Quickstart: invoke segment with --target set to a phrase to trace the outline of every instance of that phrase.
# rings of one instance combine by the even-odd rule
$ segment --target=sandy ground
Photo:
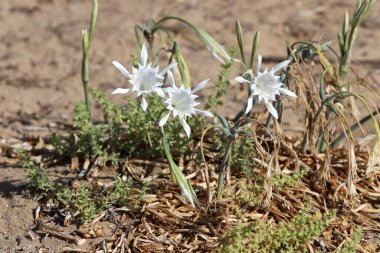
[[[87,27],[91,4],[90,0],[1,0],[0,8],[0,139],[19,138],[25,135],[36,135],[56,131],[51,121],[71,122],[74,103],[84,97],[80,78],[81,56],[81,29]],[[169,14],[182,17],[200,26],[212,35],[227,48],[235,45],[234,22],[236,18],[240,20],[249,45],[255,30],[261,30],[261,40],[259,51],[265,58],[283,59],[286,55],[286,42],[293,42],[299,40],[313,40],[334,41],[333,47],[337,48],[336,37],[345,9],[351,10],[356,1],[333,0],[329,1],[321,0],[288,1],[276,0],[215,0],[201,1],[184,1]],[[99,0],[99,14],[90,57],[91,65],[90,87],[95,87],[109,94],[117,87],[123,86],[127,82],[110,63],[116,59],[128,65],[130,53],[137,53],[133,32],[134,23],[142,24],[150,18],[156,18],[164,6],[168,6],[170,1],[153,0],[149,1],[126,0]],[[43,240],[37,236],[33,242],[24,236],[33,228],[33,210],[38,203],[22,196],[25,180],[23,171],[16,163],[12,164],[5,158],[0,157],[0,252],[11,252],[24,247],[24,252],[35,252],[43,245],[52,251],[64,246],[64,242],[51,238]],[[360,30],[354,53],[354,59],[361,64],[362,73],[373,83],[380,79],[380,33],[378,29],[380,22],[380,4],[377,3]],[[219,65],[185,26],[173,22],[168,25],[179,32],[179,42],[189,66],[194,82],[209,78],[214,81],[217,77]],[[235,111],[235,98],[230,98],[223,113],[228,115]],[[113,97],[114,103],[120,103],[123,99]],[[236,66],[234,73],[243,70]]]

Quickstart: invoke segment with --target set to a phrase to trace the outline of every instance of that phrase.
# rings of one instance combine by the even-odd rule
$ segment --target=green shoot
[[[82,46],[83,50],[82,63],[82,82],[84,90],[85,100],[87,110],[91,116],[90,105],[90,103],[88,94],[89,72],[89,51],[95,26],[98,10],[98,4],[97,0],[93,0],[93,6],[91,16],[89,32],[87,29],[83,29],[82,32]]]

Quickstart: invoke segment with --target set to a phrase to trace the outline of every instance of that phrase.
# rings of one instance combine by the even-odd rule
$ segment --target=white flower
[[[256,72],[251,80],[248,80],[241,76],[236,77],[235,80],[240,83],[248,83],[250,86],[250,90],[251,92],[248,101],[246,111],[246,115],[251,111],[253,104],[253,100],[254,96],[258,96],[259,102],[263,100],[268,110],[273,116],[274,118],[278,119],[278,114],[276,110],[272,105],[271,100],[276,101],[276,95],[284,94],[293,97],[297,95],[287,89],[280,87],[284,85],[280,80],[280,76],[276,76],[274,73],[285,68],[290,62],[289,60],[284,61],[280,63],[273,68],[269,71],[265,68],[264,72],[260,72],[260,68],[262,60],[262,56],[260,54],[258,57],[258,64],[256,70]]]
[[[198,96],[193,94],[202,89],[207,84],[208,80],[205,80],[199,83],[196,88],[192,91],[190,87],[186,89],[183,84],[178,88],[175,84],[174,78],[171,72],[169,70],[168,74],[169,80],[172,86],[166,89],[168,93],[169,98],[165,102],[167,105],[166,109],[170,111],[160,120],[159,124],[161,127],[165,125],[172,111],[174,118],[178,116],[185,131],[188,137],[190,137],[191,130],[189,126],[186,121],[186,117],[192,117],[192,115],[198,114],[206,116],[213,117],[211,113],[207,111],[202,111],[194,107],[200,104],[194,101]]]
[[[129,73],[123,65],[116,61],[113,61],[112,64],[125,76],[129,78],[129,81],[132,85],[132,92],[136,92],[137,96],[141,96],[141,105],[143,110],[146,111],[148,105],[145,98],[155,92],[161,97],[165,97],[161,87],[163,85],[164,75],[167,71],[175,67],[176,63],[171,64],[161,72],[159,74],[159,67],[152,67],[151,63],[148,64],[148,52],[144,42],[141,51],[141,56],[139,65],[137,69],[133,67],[132,75]],[[123,94],[128,93],[131,89],[118,88],[111,93],[113,94]]]

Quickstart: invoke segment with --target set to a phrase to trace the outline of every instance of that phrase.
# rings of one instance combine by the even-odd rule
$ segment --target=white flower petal
[[[256,75],[259,73],[262,61],[262,57],[259,53],[258,57],[258,61],[256,71]]]
[[[170,115],[170,112],[168,113],[160,120],[159,125],[160,127],[161,125],[161,127],[165,125]]]
[[[129,73],[124,66],[117,61],[112,61],[112,64],[125,76],[129,77],[130,74]]]
[[[172,72],[170,71],[168,71],[169,82],[173,88],[176,88],[175,80]]]
[[[281,94],[284,94],[291,97],[297,97],[297,95],[291,91],[287,89],[283,88],[280,88],[278,89]]]
[[[163,97],[165,97],[165,95],[163,91],[163,89],[159,88],[158,88],[155,90],[158,95],[158,96]]]
[[[177,62],[173,62],[169,64],[165,69],[160,72],[160,75],[163,75],[170,71],[176,66],[177,66],[178,63]]]
[[[249,82],[251,81],[247,80],[241,76],[237,76],[239,77],[235,77],[235,81],[239,83],[251,83]]]
[[[167,88],[162,88],[163,91],[168,93],[169,97],[171,97],[171,93],[175,92],[175,89],[172,87],[165,87]]]
[[[273,72],[276,72],[283,69],[288,66],[288,65],[290,62],[290,60],[285,60],[287,61],[284,61],[278,64],[273,68]]]
[[[207,79],[201,82],[196,86],[192,92],[192,93],[196,93],[204,88],[207,83],[208,83],[209,79]]]
[[[130,89],[118,88],[112,92],[112,96],[114,94],[124,94],[128,93]]]
[[[248,99],[247,106],[245,114],[248,114],[251,110],[253,106],[253,96],[250,96]]]
[[[147,65],[148,59],[148,53],[145,43],[143,43],[141,51],[141,56],[140,61],[141,65],[145,67]]]
[[[173,116],[174,118],[178,116],[179,114],[177,110],[176,110],[170,105],[170,107],[173,109],[171,109],[173,112]],[[169,106],[168,106],[168,107],[169,107]]]
[[[195,111],[196,113],[204,116],[213,117],[213,114],[211,112],[207,111],[199,110],[200,109],[195,109]]]
[[[141,106],[144,112],[145,111],[146,111],[148,105],[143,95],[141,101]]]
[[[181,123],[189,139],[191,132],[191,131],[190,127],[187,123],[184,117],[183,119],[182,117],[181,122]]]
[[[272,103],[268,102],[265,103],[266,107],[272,116],[276,119],[278,119],[278,114],[276,110],[273,106]]]

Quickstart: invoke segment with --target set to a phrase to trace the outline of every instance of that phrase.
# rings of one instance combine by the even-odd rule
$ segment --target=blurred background
[[[323,0],[286,1],[280,0],[209,0],[205,1],[195,0],[170,1],[152,0],[99,0],[99,13],[90,53],[90,87],[95,87],[109,95],[117,87],[127,86],[127,80],[110,64],[114,59],[130,67],[130,54],[138,54],[133,29],[135,24],[143,25],[151,18],[156,19],[167,14],[182,17],[199,26],[208,32],[227,49],[236,46],[234,21],[240,19],[247,45],[250,45],[255,31],[260,30],[261,34],[258,51],[263,55],[265,65],[272,66],[286,57],[286,44],[301,40],[333,41],[332,47],[338,49],[337,36],[345,10],[352,11],[356,1],[333,0],[329,1]],[[0,136],[24,134],[25,125],[29,125],[29,131],[33,130],[32,126],[48,124],[55,121],[72,121],[74,102],[83,99],[83,90],[81,82],[81,30],[88,27],[91,9],[91,0],[2,0],[0,7]],[[380,5],[376,4],[362,25],[354,48],[353,58],[360,70],[361,75],[374,85],[380,78],[380,47],[379,43]],[[193,83],[210,78],[211,83],[216,80],[220,64],[208,52],[195,34],[185,26],[176,22],[166,24],[175,32],[192,76]],[[235,95],[228,100],[223,113],[229,115],[228,108],[236,112],[234,103],[246,99]],[[237,63],[230,78],[244,70]],[[123,103],[121,97],[111,97],[117,103]],[[209,85],[207,92],[212,92],[212,85]]]

